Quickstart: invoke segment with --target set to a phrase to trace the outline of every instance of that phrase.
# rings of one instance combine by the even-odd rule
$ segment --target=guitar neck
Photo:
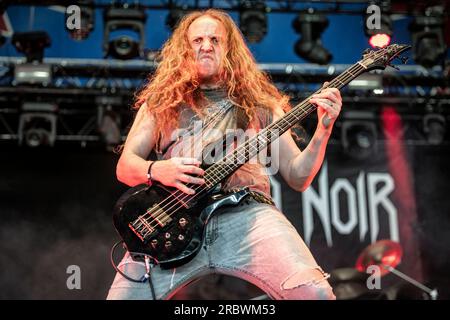
[[[316,106],[308,102],[313,95],[320,92],[323,88],[321,88],[306,99],[294,107],[282,117],[262,130],[256,135],[238,147],[231,153],[208,168],[205,173],[205,178],[208,186],[214,186],[228,177],[262,150],[268,146],[285,132],[316,110]],[[340,89],[345,86],[351,81],[368,69],[359,62],[357,62],[331,81],[327,86]]]

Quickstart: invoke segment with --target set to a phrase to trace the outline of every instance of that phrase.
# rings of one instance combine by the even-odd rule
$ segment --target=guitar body
[[[181,201],[172,200],[172,202],[165,200],[177,190],[172,188],[168,188],[160,184],[155,184],[151,187],[142,184],[130,189],[120,197],[114,208],[113,215],[113,221],[116,229],[134,260],[143,260],[145,255],[153,257],[163,269],[173,268],[188,262],[196,255],[202,247],[205,227],[211,217],[217,212],[219,208],[236,205],[248,195],[248,189],[243,189],[230,193],[210,193],[203,196],[195,203],[190,202],[188,206]],[[165,209],[172,209],[170,216],[165,213],[170,211]],[[143,221],[142,216],[153,222]]]

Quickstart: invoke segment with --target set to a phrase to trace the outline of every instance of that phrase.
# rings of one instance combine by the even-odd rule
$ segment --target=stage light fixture
[[[77,3],[80,9],[80,29],[68,29],[66,24],[66,28],[71,38],[75,40],[79,41],[83,40],[87,38],[94,28],[95,22],[95,17],[94,2],[91,0],[84,0]],[[66,22],[69,17],[67,13],[66,13]]]
[[[363,160],[373,155],[377,149],[377,139],[378,135],[374,116],[372,113],[360,112],[352,112],[344,113],[344,120],[341,127],[341,145],[344,153],[350,157],[357,160]]]
[[[51,40],[46,31],[33,31],[31,32],[17,32],[13,34],[12,40],[11,40],[17,51],[23,53],[26,57],[28,63],[35,62],[43,62],[44,50],[45,48],[51,46]]]
[[[322,65],[327,64],[332,60],[332,54],[322,46],[321,35],[328,26],[329,22],[328,18],[322,14],[316,13],[314,9],[311,8],[303,12],[293,21],[293,27],[296,31],[296,32],[301,34],[301,39],[296,42],[294,49],[297,55],[308,61]]]
[[[264,1],[244,1],[241,6],[240,16],[240,29],[242,33],[249,43],[256,43],[260,42],[264,38],[267,33],[268,24],[267,21],[267,13],[266,15],[268,9]]]
[[[425,15],[416,17],[410,25],[409,30],[411,31],[414,54],[414,60],[419,64],[427,68],[430,68],[436,65],[441,65],[443,63],[447,48],[444,37],[444,10],[442,6],[433,6],[435,7],[430,7],[425,10]]]
[[[50,65],[42,63],[44,55],[44,49],[50,46],[51,42],[47,33],[42,31],[36,31],[32,32],[26,32],[14,33],[12,39],[12,43],[15,47],[17,51],[23,53],[26,57],[26,63],[22,63],[14,65],[14,76],[13,85],[24,84],[37,84],[45,86],[51,83],[52,77],[52,70]]]
[[[144,56],[145,35],[145,31],[144,29],[147,16],[144,11],[137,7],[133,8],[126,6],[122,8],[116,8],[112,7],[106,10],[104,14],[104,21],[105,22],[103,44],[105,58],[109,56],[114,58],[126,60]],[[127,34],[120,35],[113,39],[110,39],[110,33],[118,30],[123,31],[131,31],[137,33],[137,39],[134,38]]]
[[[121,125],[121,117],[118,111],[123,105],[123,101],[121,97],[105,96],[100,96],[95,99],[98,106],[97,111],[97,129],[101,136],[102,141],[104,142],[106,147],[108,151],[112,151],[118,145],[122,142]]]
[[[118,145],[122,142],[122,138],[120,128],[120,117],[117,113],[110,109],[111,110],[104,110],[100,122],[99,130],[102,136],[104,142],[108,151],[111,151]]]
[[[29,63],[24,63],[22,64],[18,64],[14,66],[14,78],[12,84],[15,85],[26,84],[47,86],[51,83],[52,79],[52,68],[49,64]]]
[[[427,140],[430,145],[440,145],[443,141],[445,136],[446,128],[446,121],[444,115],[433,113],[431,113],[424,116],[423,121],[423,129],[426,135]]]
[[[57,109],[56,105],[48,103],[27,103],[22,104],[21,116],[20,114],[19,120],[18,135],[19,145],[26,145],[30,147],[49,146],[53,146],[56,139],[57,117],[56,113]]]
[[[383,79],[381,73],[366,73],[359,76],[348,84],[348,88],[357,92],[362,91],[371,91],[375,94],[383,94]]]

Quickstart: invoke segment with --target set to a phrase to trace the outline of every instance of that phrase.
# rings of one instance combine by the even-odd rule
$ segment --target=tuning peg
[[[365,56],[366,56],[371,52],[370,49],[366,48],[368,49],[365,49],[363,52],[362,57],[364,60]]]

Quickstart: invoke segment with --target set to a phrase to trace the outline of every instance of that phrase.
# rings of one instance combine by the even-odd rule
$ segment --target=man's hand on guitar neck
[[[325,82],[320,93],[313,95],[309,102],[315,104],[317,107],[318,118],[319,120],[318,128],[322,127],[325,129],[331,129],[341,110],[342,104],[342,98],[339,90],[335,88],[327,88],[329,82]]]

